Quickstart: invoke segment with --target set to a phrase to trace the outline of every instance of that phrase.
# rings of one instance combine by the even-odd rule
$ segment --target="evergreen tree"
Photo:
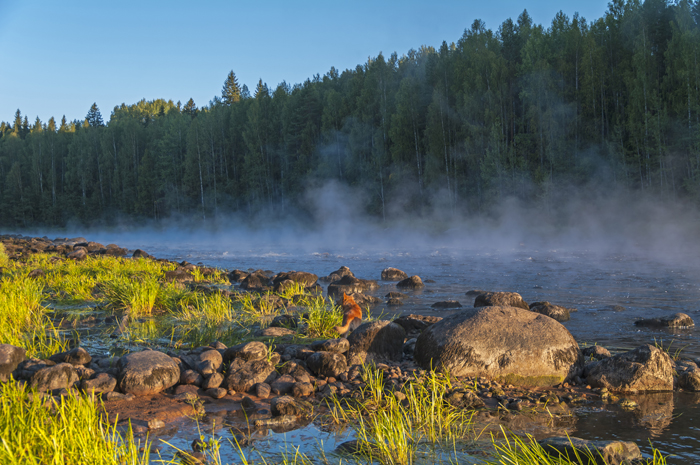
[[[86,117],[87,124],[91,127],[100,127],[105,126],[99,109],[95,102],[93,103]]]
[[[230,105],[237,102],[241,101],[241,90],[234,72],[230,71],[224,83],[222,90],[222,100],[225,104]]]

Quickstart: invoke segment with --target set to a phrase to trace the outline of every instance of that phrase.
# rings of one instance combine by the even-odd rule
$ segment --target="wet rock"
[[[244,361],[250,361],[261,360],[267,357],[268,349],[264,343],[257,341],[243,343],[227,348],[223,355],[223,361],[228,362],[234,359],[240,358]]]
[[[414,290],[423,288],[424,286],[423,282],[419,276],[415,275],[408,278],[402,280],[397,283],[397,288],[402,289],[410,289]]]
[[[138,396],[151,395],[173,386],[180,380],[180,367],[167,355],[159,351],[147,350],[126,355],[120,358],[117,367],[119,371],[117,378],[120,391]]]
[[[203,376],[199,372],[194,370],[189,369],[187,370],[181,371],[179,383],[185,385],[196,385],[198,386],[202,384],[203,380]]]
[[[113,376],[107,373],[98,373],[94,378],[88,379],[83,379],[80,383],[80,389],[87,393],[104,393],[113,391],[116,387],[117,383],[117,379]]]
[[[41,269],[35,269],[28,273],[27,277],[33,279],[35,279],[46,276],[44,271]]]
[[[291,393],[295,397],[304,397],[312,395],[314,392],[314,387],[311,383],[305,382],[298,382],[293,385]]]
[[[372,362],[400,361],[402,357],[402,351],[406,333],[402,326],[392,322],[384,320],[363,323],[351,334],[348,337],[350,348],[346,356],[350,365]]]
[[[158,429],[165,427],[165,423],[161,420],[156,418],[155,418],[148,420],[147,425],[147,426],[149,430]]]
[[[395,298],[389,298],[386,303],[386,305],[391,306],[399,306],[403,305],[403,301],[401,299]]]
[[[150,259],[154,258],[153,256],[144,251],[140,249],[136,249],[132,255],[132,258],[141,258]]]
[[[485,403],[472,391],[464,389],[455,389],[445,396],[445,401],[456,408],[465,409],[474,409],[484,407]]]
[[[20,363],[26,360],[26,351],[25,349],[8,344],[0,344],[0,382],[7,382],[11,373],[17,368]]]
[[[276,379],[271,385],[271,391],[276,395],[283,395],[291,393],[294,385],[297,381],[292,375],[286,374]]]
[[[49,359],[57,363],[69,363],[73,365],[85,365],[91,362],[92,358],[89,354],[83,347],[77,347],[71,350],[52,355]]]
[[[366,291],[378,290],[379,286],[375,280],[367,280],[355,278],[354,276],[346,275],[340,279],[329,284],[327,292],[329,297],[336,297],[342,295],[343,293],[350,294],[356,293],[361,294]]]
[[[612,356],[609,350],[601,346],[595,345],[582,349],[582,353],[584,357],[589,357],[597,360],[601,360]]]
[[[646,391],[669,391],[673,389],[673,376],[674,364],[669,355],[663,351],[651,345],[642,345],[636,349],[586,365],[584,376],[592,387],[604,387],[611,391],[625,392]]]
[[[423,331],[430,326],[442,320],[442,317],[408,314],[394,320],[393,321],[394,323],[400,325],[405,331],[408,337],[416,337]]]
[[[354,299],[357,304],[361,307],[367,307],[365,306],[375,305],[381,302],[381,299],[376,297],[360,293],[347,294]]]
[[[340,354],[329,352],[316,352],[307,358],[306,363],[309,370],[316,375],[319,375],[329,377],[336,377],[347,370],[347,362],[346,357]]]
[[[205,391],[204,394],[215,399],[220,399],[227,395],[228,391],[226,389],[220,388],[210,388]]]
[[[58,389],[68,389],[74,386],[80,380],[72,365],[68,363],[61,363],[54,366],[42,369],[36,372],[31,378],[28,386],[40,392],[52,391]]]
[[[281,396],[273,399],[270,403],[270,409],[273,416],[279,416],[286,415],[297,416],[306,415],[312,412],[312,406],[307,402],[288,396]]]
[[[440,309],[461,308],[462,306],[460,302],[453,300],[448,300],[446,301],[442,301],[433,303],[430,308]]]
[[[603,440],[591,441],[573,437],[552,437],[537,441],[549,455],[556,458],[560,457],[568,459],[567,461],[578,461],[576,451],[579,451],[578,456],[583,456],[589,451],[596,465],[615,465],[628,464],[632,461],[642,459],[642,455],[638,447],[634,442],[622,441],[607,441]]]
[[[253,333],[255,337],[268,337],[272,338],[288,336],[296,334],[296,331],[294,330],[282,327],[275,327],[271,326],[269,327],[257,330]]]
[[[678,375],[678,387],[686,391],[696,392],[700,392],[700,370],[696,369],[692,369],[684,372]]]
[[[213,373],[205,378],[201,385],[202,389],[208,390],[209,389],[219,388],[224,380],[224,376],[220,373]]]
[[[570,320],[570,314],[569,309],[560,306],[554,305],[548,302],[544,301],[545,302],[535,302],[529,305],[529,309],[534,312],[548,316],[560,322],[564,322]]]
[[[466,296],[471,296],[475,297],[479,295],[487,293],[487,291],[481,290],[470,290],[465,293]]]
[[[298,316],[294,315],[286,314],[278,315],[274,317],[270,324],[270,327],[276,327],[294,329],[298,328],[299,320]]]
[[[252,360],[245,363],[241,366],[232,370],[225,379],[222,387],[228,390],[233,390],[239,392],[248,392],[255,384],[265,382],[268,378],[275,370],[274,364],[266,360]]]
[[[280,273],[273,277],[272,281],[272,285],[276,286],[285,281],[291,281],[295,283],[303,285],[305,287],[310,287],[314,285],[318,280],[318,276],[312,273],[304,272],[290,271],[286,272]]]
[[[390,267],[385,269],[381,273],[381,279],[385,281],[400,281],[408,278],[408,274],[403,271],[396,268]]]
[[[673,328],[694,326],[694,322],[689,315],[682,313],[676,313],[676,314],[665,317],[649,319],[642,319],[634,322],[635,326],[656,327],[671,327]]]
[[[580,374],[584,362],[577,343],[565,327],[552,319],[520,308],[500,306],[487,306],[462,311],[430,326],[417,339],[414,356],[417,363],[424,369],[448,370],[453,376],[481,376],[515,385],[553,386]]]
[[[244,278],[240,285],[241,289],[256,291],[263,290],[269,288],[271,283],[268,277],[259,272],[255,272],[250,274]]]
[[[190,394],[198,397],[199,387],[195,385],[179,385],[177,386],[176,386],[173,392],[174,395],[179,396],[185,394]]]
[[[520,294],[512,292],[485,292],[487,293],[477,295],[475,299],[474,306],[475,308],[489,306],[507,306],[525,309],[526,310],[530,310],[529,306],[522,298]]]
[[[81,247],[76,249],[66,255],[66,258],[78,261],[82,261],[83,260],[88,256],[88,252],[85,248]]]
[[[392,292],[390,292],[385,295],[385,298],[392,299],[402,299],[407,297],[407,295],[403,293],[394,291]]]
[[[339,269],[329,274],[328,276],[320,278],[321,281],[331,283],[338,281],[346,276],[354,277],[354,275],[347,266],[341,266]]]
[[[208,462],[206,456],[203,452],[195,452],[179,451],[175,453],[175,457],[180,460],[178,461],[183,465],[206,465]]]
[[[227,275],[228,278],[231,283],[237,283],[241,282],[247,277],[249,273],[241,270],[236,269],[229,272]]]
[[[311,344],[311,349],[315,351],[320,351],[331,352],[339,354],[345,353],[349,350],[350,346],[348,339],[344,338],[338,338],[336,339],[330,339],[326,340],[316,341]]]

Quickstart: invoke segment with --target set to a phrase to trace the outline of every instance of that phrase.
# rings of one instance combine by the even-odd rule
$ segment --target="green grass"
[[[8,266],[10,261],[8,257],[3,243],[0,243],[0,267],[6,267]]]
[[[9,465],[20,464],[84,464],[147,465],[149,461],[147,443],[143,452],[139,452],[140,444],[134,441],[133,434],[120,435],[115,428],[105,421],[99,404],[95,404],[94,398],[68,395],[57,401],[49,397],[47,401],[42,401],[40,396],[34,395],[30,398],[28,390],[11,380],[2,386],[2,396],[0,396],[0,463]]]

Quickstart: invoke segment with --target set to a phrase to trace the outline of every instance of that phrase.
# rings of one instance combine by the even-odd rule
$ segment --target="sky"
[[[185,102],[192,97],[198,106],[206,105],[214,96],[218,96],[229,71],[235,72],[240,84],[245,84],[253,91],[260,78],[272,88],[283,81],[293,85],[319,74],[324,76],[333,66],[342,71],[364,63],[381,52],[387,57],[394,51],[400,56],[423,45],[438,47],[443,41],[456,42],[475,19],[482,19],[494,32],[506,18],[516,19],[525,8],[536,23],[548,27],[559,9],[571,18],[576,12],[591,22],[602,17],[607,9],[608,0],[563,0],[417,1],[359,0],[348,2],[297,0],[293,1],[238,1],[122,0],[118,2],[34,0],[0,0],[0,121],[13,121],[17,108],[33,123],[37,116],[45,122],[51,117],[83,120],[93,102],[97,103],[106,122],[114,106],[159,98]]]

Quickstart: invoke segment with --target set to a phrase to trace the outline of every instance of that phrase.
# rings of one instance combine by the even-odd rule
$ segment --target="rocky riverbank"
[[[104,401],[111,420],[131,421],[137,431],[156,430],[182,416],[221,411],[257,413],[256,426],[288,431],[303,425],[328,406],[328,399],[360,400],[365,394],[369,372],[380,373],[383,391],[408,406],[406,395],[408,385],[422,383],[432,370],[448,374],[451,383],[443,398],[454,408],[479,410],[483,418],[505,418],[546,407],[563,411],[596,402],[615,403],[642,410],[644,404],[627,399],[634,394],[679,390],[700,391],[700,372],[695,361],[673,358],[662,349],[648,344],[614,356],[600,346],[581,348],[562,324],[572,310],[543,301],[528,305],[518,293],[477,291],[474,308],[463,309],[445,318],[409,315],[392,320],[367,321],[357,326],[346,338],[308,338],[308,324],[294,299],[278,295],[292,286],[309,295],[324,292],[318,281],[326,283],[329,297],[348,292],[362,307],[382,301],[364,293],[377,288],[377,281],[358,278],[345,266],[321,279],[309,272],[226,271],[230,286],[212,286],[205,278],[221,270],[180,262],[163,275],[163,280],[185,283],[204,293],[216,293],[226,297],[245,291],[278,310],[279,315],[253,329],[251,340],[228,346],[218,341],[185,350],[170,348],[133,352],[119,357],[93,353],[79,346],[44,359],[28,358],[23,348],[0,344],[0,380],[6,382],[10,376],[37,391],[39,396],[64,396],[76,391],[96,394]],[[0,236],[9,258],[18,263],[37,253],[50,253],[58,260],[83,260],[104,255],[157,260],[141,250],[130,251],[113,244],[105,246],[81,238],[57,239]],[[389,267],[380,274],[385,281],[397,281],[397,291],[387,295],[387,304],[400,302],[402,293],[425,286],[420,278]],[[682,313],[644,324],[691,325],[693,320]],[[445,308],[460,308],[459,301],[434,303]],[[44,271],[38,268],[27,272],[30,278],[39,279]],[[4,269],[0,279],[7,279]]]

